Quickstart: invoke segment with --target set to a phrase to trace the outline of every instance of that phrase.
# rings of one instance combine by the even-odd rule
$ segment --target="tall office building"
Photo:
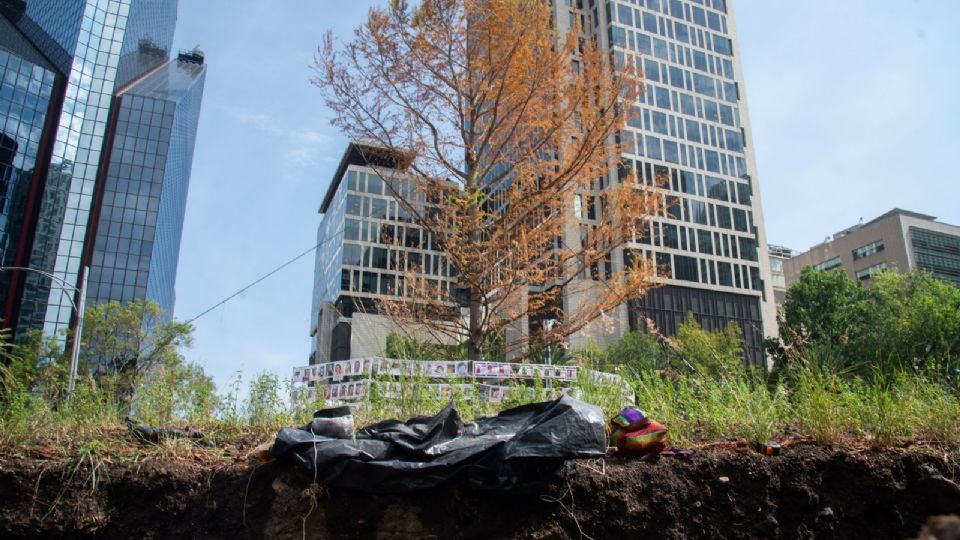
[[[406,207],[398,202],[395,193],[414,205],[428,205],[424,192],[416,188],[416,181],[394,166],[399,160],[388,152],[362,144],[349,143],[318,211],[323,215],[317,234],[319,248],[316,253],[311,321],[312,350],[310,363],[317,363],[383,354],[387,334],[397,328],[389,318],[379,313],[379,302],[386,300],[401,300],[409,295],[405,280],[409,277],[421,278],[445,293],[455,292],[456,272],[438,246],[431,233],[415,223]]]
[[[76,290],[87,277],[87,302],[146,298],[156,300],[168,311],[172,310],[174,275],[205,69],[201,53],[195,51],[170,58],[177,11],[177,0],[0,0],[0,131],[0,158],[11,152],[14,157],[4,162],[0,215],[0,260],[4,267],[28,267],[39,271],[0,271],[0,299],[3,324],[20,332],[36,327],[51,335],[75,323]]]
[[[769,261],[764,227],[735,25],[730,0],[554,0],[554,22],[562,33],[580,27],[610,53],[615,62],[634,65],[643,72],[646,89],[635,103],[629,105],[632,114],[621,140],[624,150],[620,160],[626,164],[604,181],[607,186],[634,181],[650,186],[660,184],[666,196],[666,211],[653,220],[647,235],[628,246],[613,264],[618,267],[641,255],[655,261],[664,286],[651,290],[644,298],[621,307],[618,333],[645,326],[649,318],[666,334],[673,334],[689,312],[707,329],[719,329],[732,320],[741,327],[751,362],[762,363],[762,336],[775,334],[775,311]]]

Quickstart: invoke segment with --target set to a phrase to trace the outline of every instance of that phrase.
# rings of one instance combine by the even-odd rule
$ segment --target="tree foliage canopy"
[[[182,359],[179,348],[192,346],[192,326],[181,322],[166,320],[158,303],[146,300],[135,300],[124,304],[114,301],[93,305],[86,309],[82,337],[81,362],[92,369],[98,367],[107,372],[141,372],[154,366],[179,363]]]
[[[808,266],[802,273],[800,280],[788,289],[780,331],[783,344],[789,347],[814,345],[833,349],[839,362],[850,368],[863,367],[880,368],[886,371],[908,368],[941,367],[947,362],[955,361],[960,353],[960,289],[919,270],[903,273],[888,271],[875,274],[869,287],[851,279],[842,271],[819,272]],[[780,361],[788,360],[781,355]]]

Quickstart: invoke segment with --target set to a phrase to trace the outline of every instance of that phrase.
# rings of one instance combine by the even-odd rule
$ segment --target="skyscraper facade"
[[[663,332],[671,335],[690,312],[707,329],[718,329],[733,321],[741,327],[750,361],[762,363],[762,336],[775,334],[775,311],[770,272],[766,241],[735,25],[730,0],[554,0],[554,21],[561,33],[581,30],[608,51],[616,63],[634,66],[643,72],[645,88],[635,103],[628,104],[631,118],[621,136],[623,166],[597,188],[628,182],[660,187],[665,195],[665,211],[652,221],[650,230],[625,249],[614,265],[630,264],[634,257],[645,257],[656,263],[663,286],[651,290],[644,298],[622,307],[619,315],[620,331],[647,327],[650,320]],[[602,216],[602,209],[591,210],[592,215]]]
[[[173,285],[186,190],[205,72],[201,53],[189,53],[170,59],[177,9],[177,0],[0,0],[2,95],[11,104],[0,108],[0,127],[13,145],[0,138],[0,146],[15,149],[6,177],[0,251],[3,267],[28,267],[39,271],[0,271],[0,295],[3,323],[19,332],[36,327],[51,335],[75,323],[76,288],[87,277],[89,302],[151,298],[172,311]]]
[[[312,363],[383,354],[387,334],[397,328],[389,318],[379,313],[379,303],[384,300],[398,301],[411,296],[406,280],[411,277],[421,280],[445,294],[455,293],[456,270],[448,261],[430,232],[415,222],[407,208],[397,200],[399,196],[414,206],[429,206],[425,194],[411,177],[396,167],[397,156],[381,149],[357,143],[349,143],[319,209],[323,217],[318,228],[311,317]]]

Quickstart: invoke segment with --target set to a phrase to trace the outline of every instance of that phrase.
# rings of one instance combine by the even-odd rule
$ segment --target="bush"
[[[778,367],[786,367],[795,356],[792,351],[812,348],[831,349],[844,370],[854,371],[864,376],[871,376],[874,369],[889,373],[912,369],[935,369],[948,376],[958,367],[956,359],[960,350],[960,290],[919,270],[903,273],[884,271],[873,276],[873,286],[868,288],[852,280],[842,271],[818,272],[809,267],[803,270],[800,280],[788,290],[780,330],[781,346],[774,348]]]

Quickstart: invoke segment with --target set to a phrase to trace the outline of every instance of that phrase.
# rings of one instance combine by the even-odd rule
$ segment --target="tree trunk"
[[[478,291],[470,289],[469,312],[469,351],[468,355],[469,359],[473,361],[482,360],[483,347],[484,341],[483,330],[481,326],[482,316],[481,304]]]

